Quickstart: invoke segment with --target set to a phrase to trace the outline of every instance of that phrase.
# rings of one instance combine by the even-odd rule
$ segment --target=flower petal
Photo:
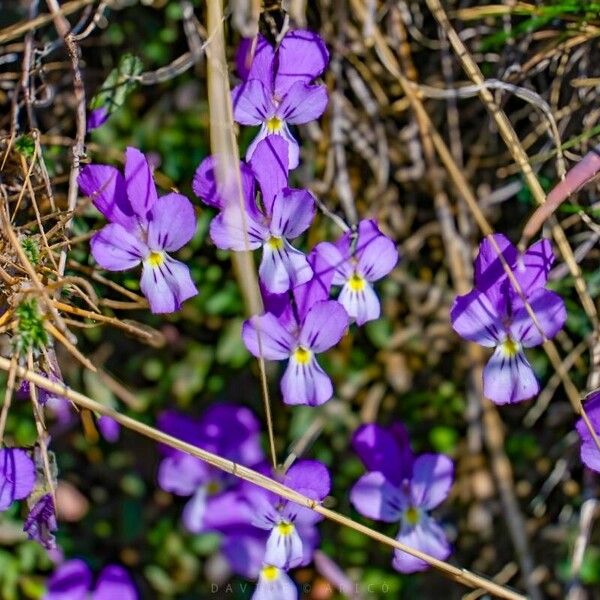
[[[394,243],[392,240],[380,232],[375,222],[371,220],[364,220],[360,222],[356,252],[356,257],[358,260],[357,271],[370,282],[380,279],[389,273],[394,267],[398,260],[398,252]]]
[[[367,281],[363,280],[364,289],[358,290],[352,289],[350,283],[346,282],[342,288],[338,297],[338,300],[346,310],[348,314],[351,318],[356,320],[357,325],[362,325],[369,321],[378,319],[380,315],[381,309],[379,299],[372,286]]]
[[[260,281],[270,293],[282,293],[310,280],[312,276],[312,271],[304,253],[296,249],[284,238],[278,238],[277,242],[280,246],[274,247],[268,240],[263,246],[263,252],[259,270]]]
[[[191,456],[178,453],[178,454],[167,457],[160,462],[158,473],[158,485],[165,491],[182,496],[190,496],[197,490],[200,485],[207,482],[210,476],[206,465],[200,460]]]
[[[127,194],[134,213],[145,223],[148,213],[153,207],[158,197],[150,166],[145,156],[138,149],[131,147],[127,147],[125,154],[125,178]]]
[[[288,185],[289,162],[288,151],[288,143],[281,135],[273,134],[258,140],[250,157],[250,165],[255,176],[259,183],[261,190],[266,213],[271,215],[274,197]]]
[[[272,218],[270,228],[272,235],[292,239],[296,238],[308,229],[315,215],[315,205],[313,196],[308,190],[300,189],[285,189],[277,194],[272,205]]]
[[[288,90],[281,103],[277,108],[276,114],[284,121],[291,124],[304,124],[317,119],[324,113],[328,102],[328,95],[326,86],[322,85],[309,85],[303,82],[295,82]]]
[[[0,448],[0,511],[6,510],[14,501],[23,499],[30,495],[33,490],[35,483],[35,467],[33,461],[25,450],[18,448]]]
[[[283,360],[288,358],[295,342],[294,337],[281,325],[276,317],[270,313],[266,313],[260,316],[255,316],[244,322],[242,330],[242,338],[246,347],[250,353],[257,357],[262,356],[269,360]]]
[[[600,453],[590,432],[583,419],[581,417],[576,424],[576,429],[581,439],[581,460],[587,467],[597,472],[600,472]],[[597,390],[589,394],[584,404],[584,409],[595,433],[600,437],[600,392]]]
[[[259,34],[256,39],[246,39],[242,41],[236,54],[236,63],[239,75],[243,80],[252,79],[259,79],[268,89],[272,89],[273,83],[273,64],[275,52],[273,46],[267,41],[265,37]]]
[[[56,569],[49,579],[47,585],[47,591],[44,600],[85,600],[90,590],[92,582],[92,574],[86,563],[82,560],[74,559],[65,562]]]
[[[275,111],[271,95],[267,87],[260,81],[256,79],[250,79],[244,83],[235,87],[232,91],[232,97],[234,120],[243,125],[259,125],[265,122]]]
[[[554,292],[538,287],[531,292],[528,301],[546,338],[550,339],[555,336],[565,323],[567,316],[565,305],[561,297]],[[520,342],[525,347],[533,347],[543,343],[544,337],[532,319],[519,298],[513,303],[520,307],[515,311],[510,328],[511,333],[515,340]]]
[[[333,272],[331,283],[339,286],[343,285],[353,273],[353,268],[351,265],[351,260],[349,237],[347,233],[334,244],[329,242],[322,242],[317,245],[314,250],[319,255],[321,263],[328,273],[330,268]]]
[[[316,353],[320,353],[329,349],[338,343],[344,334],[348,326],[348,315],[346,311],[339,302],[332,300],[326,300],[315,303],[308,312],[303,322],[299,337],[300,344]]]
[[[483,371],[484,395],[497,404],[516,403],[531,398],[539,392],[539,385],[531,366],[524,354],[520,351],[508,357],[502,346],[498,346]]]
[[[329,54],[322,38],[313,32],[305,30],[294,30],[287,33],[282,40],[277,52],[278,58],[278,66],[275,81],[275,90],[278,95],[284,94],[290,86],[299,81],[307,84],[322,74],[329,62]]]
[[[550,240],[542,239],[530,246],[523,255],[518,257],[516,261],[515,274],[525,295],[528,296],[534,291],[545,286],[548,280],[548,276],[555,259]]]
[[[175,312],[180,309],[183,302],[198,293],[190,274],[189,268],[183,263],[172,258],[165,254],[162,263],[158,266],[152,266],[148,260],[144,261],[140,286],[142,291],[149,302],[151,311],[155,314]]]
[[[90,242],[91,252],[94,258],[99,265],[104,268],[113,271],[120,271],[127,270],[134,267],[140,263],[149,251],[148,247],[141,241],[121,225],[117,223],[109,223],[93,236]]]
[[[58,528],[56,517],[56,513],[53,500],[51,494],[45,494],[38,499],[31,509],[25,521],[23,529],[30,540],[35,540],[47,550],[54,550],[57,548],[54,533]]]
[[[501,261],[490,239],[486,236],[480,244],[479,251],[474,263],[474,278],[476,287],[483,292],[494,286],[504,278],[506,274]],[[507,264],[511,266],[515,265],[518,256],[518,252],[514,245],[502,234],[493,234],[493,239],[498,247]]]
[[[185,196],[175,193],[170,193],[158,199],[150,212],[148,228],[148,246],[153,250],[177,251],[192,238],[196,229],[196,217],[193,205]]]
[[[292,356],[281,380],[281,389],[284,403],[289,405],[304,404],[311,406],[318,406],[329,400],[333,394],[333,388],[332,383],[329,377],[320,366],[314,357],[306,364],[302,364],[295,360]]]
[[[121,427],[119,423],[112,418],[107,416],[100,416],[97,420],[97,425],[100,432],[102,436],[107,442],[111,443],[115,443],[119,440]]]
[[[350,492],[350,501],[358,512],[367,517],[386,522],[397,522],[401,516],[404,500],[398,488],[387,479],[382,472],[369,472],[361,477],[354,485]]]
[[[321,462],[314,460],[300,460],[292,465],[287,472],[284,478],[284,485],[289,487],[314,500],[322,501],[330,492],[331,488],[331,478],[327,467]]]
[[[101,106],[90,111],[87,116],[86,123],[86,133],[98,128],[106,122],[109,116],[109,113],[106,106]]]
[[[294,525],[290,523],[285,523],[281,528],[277,523],[271,530],[267,542],[264,561],[269,564],[286,570],[300,565],[304,557],[302,541]]]
[[[256,589],[251,600],[297,600],[298,598],[296,587],[291,579],[285,571],[271,565],[266,565],[261,569]]]
[[[468,293],[455,299],[450,316],[453,329],[462,337],[486,347],[495,347],[504,336],[501,318],[486,294],[475,289]]]
[[[109,565],[102,570],[99,576],[96,589],[93,595],[93,600],[138,600],[138,594],[129,573],[123,568],[117,565]]]
[[[255,529],[252,533],[226,536],[223,542],[222,551],[224,556],[228,562],[231,569],[234,573],[249,579],[255,579],[258,577],[264,556],[267,534],[267,532]]]
[[[237,251],[254,250],[260,247],[264,241],[269,238],[269,232],[266,226],[254,218],[247,212],[243,213],[238,206],[231,205],[222,210],[212,221],[210,227],[210,237],[214,244],[219,248]]]
[[[185,506],[182,515],[182,521],[186,530],[191,533],[198,534],[205,531],[204,521],[207,505],[207,490],[205,486],[200,486],[195,492]]]
[[[453,482],[454,470],[452,460],[447,456],[440,454],[422,454],[415,459],[413,467],[413,473],[411,483],[411,495],[415,506],[424,508],[428,510],[433,509],[446,499],[448,495]]]

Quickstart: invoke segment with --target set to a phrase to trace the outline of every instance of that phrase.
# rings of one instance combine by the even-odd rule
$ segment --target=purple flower
[[[100,416],[97,420],[98,428],[102,436],[106,441],[111,443],[115,443],[119,440],[120,434],[120,424],[112,418],[107,416]]]
[[[542,331],[535,324],[502,268],[499,260],[487,239],[482,242],[475,264],[475,289],[465,295],[456,298],[451,313],[452,326],[462,337],[486,347],[494,348],[494,352],[483,371],[484,395],[497,404],[514,403],[530,398],[539,392],[539,385],[532,368],[522,349],[542,345],[544,338],[552,338],[562,327],[566,319],[566,310],[562,299],[555,293],[544,288],[553,258],[549,243],[542,241],[534,245],[521,257],[504,236],[495,236],[505,258],[513,270]]]
[[[108,120],[109,114],[108,110],[105,106],[101,106],[101,107],[94,109],[88,114],[86,128],[88,132],[98,128],[102,125]]]
[[[36,478],[34,462],[29,455],[24,449],[16,448],[0,448],[0,511],[4,511],[10,507],[14,501],[23,499],[27,497],[32,493],[35,483]]]
[[[48,550],[56,549],[55,538],[53,534],[58,528],[55,509],[53,500],[51,494],[43,494],[35,503],[32,507],[26,520],[23,528],[30,540],[35,540]]]
[[[235,462],[251,467],[262,461],[264,457],[260,444],[260,425],[250,410],[242,406],[219,404],[210,407],[197,422],[188,416],[171,411],[164,412],[159,418],[159,427],[162,431]],[[158,481],[160,487],[166,491],[183,496],[192,496],[183,511],[183,523],[190,532],[197,533],[220,529],[223,519],[227,517],[222,510],[228,494],[238,483],[237,479],[211,466],[196,458],[175,450],[163,447],[164,458],[159,466]]]
[[[359,223],[357,235],[349,232],[334,244],[328,243],[320,243],[315,250],[334,268],[333,285],[343,286],[337,299],[344,307],[351,318],[355,319],[357,324],[361,325],[368,321],[377,319],[380,315],[380,302],[371,284],[388,274],[397,263],[398,253],[392,240],[380,232],[374,220],[363,220]]]
[[[232,93],[235,120],[242,125],[261,125],[260,132],[248,148],[246,159],[250,159],[257,147],[258,142],[270,134],[282,136],[288,143],[289,166],[292,170],[297,167],[299,160],[299,145],[288,129],[288,124],[303,124],[316,119],[323,114],[327,104],[327,91],[325,85],[311,85],[312,81],[322,73],[327,65],[329,58],[324,42],[318,35],[308,31],[296,30],[287,33],[276,50],[259,34],[250,70],[246,74],[242,68],[242,75],[246,75],[245,82],[235,87]],[[247,52],[246,46],[242,52]]]
[[[218,248],[238,251],[262,249],[262,258],[259,269],[260,280],[270,292],[281,293],[308,281],[312,276],[312,271],[304,254],[292,246],[288,240],[298,237],[310,226],[315,214],[314,199],[309,191],[302,189],[292,189],[287,187],[288,170],[286,141],[277,136],[269,136],[258,144],[251,162],[252,170],[260,185],[262,196],[260,208],[256,201],[253,181],[249,180],[247,167],[242,170],[242,191],[244,198],[244,211],[240,207],[239,199],[235,199],[227,183],[220,187],[215,183],[215,159],[205,159],[198,169],[194,181],[194,189],[204,202],[222,210],[211,222],[210,237]]]
[[[48,588],[43,600],[85,600],[89,598],[96,600],[137,600],[139,596],[128,572],[118,565],[108,565],[103,569],[98,577],[95,588],[92,587],[92,572],[84,561],[77,559],[65,562],[57,568],[48,581]]]
[[[316,301],[307,311],[305,315],[300,314],[297,318],[279,318],[270,312],[255,316],[245,322],[242,331],[243,342],[254,356],[261,356],[269,360],[288,360],[288,364],[281,382],[281,389],[284,402],[288,404],[307,404],[313,406],[322,404],[331,398],[333,391],[332,381],[317,362],[316,355],[329,349],[338,343],[348,326],[348,316],[345,309],[336,300]],[[288,316],[293,314],[293,310],[286,310]]]
[[[397,540],[412,548],[425,552],[443,561],[450,555],[451,549],[442,529],[428,513],[447,498],[453,479],[453,463],[447,456],[439,454],[423,454],[416,457],[411,452],[407,433],[402,424],[397,423],[386,429],[374,424],[362,425],[353,435],[353,446],[368,471],[359,479],[350,492],[350,501],[360,513],[370,518],[386,522],[401,522]],[[405,574],[429,568],[425,562],[399,550],[395,550],[393,564],[395,569]]]
[[[581,417],[576,424],[576,428],[581,440],[581,460],[587,467],[597,472],[600,472],[600,453],[592,436],[588,428]],[[592,426],[597,436],[600,437],[600,390],[596,390],[589,395],[584,403],[585,411]]]
[[[177,193],[171,193],[158,198],[150,167],[144,155],[136,148],[126,148],[125,177],[114,167],[103,165],[87,165],[79,175],[79,184],[84,193],[90,197],[97,208],[110,222],[92,237],[91,244],[92,254],[99,265],[108,270],[125,271],[142,263],[141,290],[147,298],[153,313],[173,312],[179,309],[183,301],[195,295],[197,291],[186,265],[170,257],[169,252],[177,251],[193,237],[196,227],[196,219],[193,206],[187,198]]]
[[[258,579],[263,562],[268,532],[247,525],[249,519],[246,513],[248,507],[244,505],[234,516],[230,526],[223,525],[219,532],[223,534],[221,552],[233,572],[248,579]],[[235,500],[239,507],[239,496]]]
[[[251,600],[297,600],[298,596],[297,590],[295,585],[285,570],[269,564],[265,564],[261,568],[256,589]]]

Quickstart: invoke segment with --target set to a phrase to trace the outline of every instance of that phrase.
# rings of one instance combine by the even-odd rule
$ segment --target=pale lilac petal
[[[232,205],[226,208],[213,219],[210,226],[210,237],[214,244],[219,248],[237,251],[254,250],[258,248],[270,237],[268,228],[262,223],[254,218],[247,212],[242,212],[238,206]]]
[[[235,87],[232,91],[232,96],[234,120],[243,125],[260,125],[266,121],[275,113],[275,108],[269,91],[260,80],[252,79],[244,83]]]
[[[35,483],[35,469],[33,461],[29,455],[25,450],[18,448],[0,448],[0,511],[6,510],[14,501],[23,499],[30,495],[33,490]]]
[[[363,289],[355,291],[349,282],[345,283],[338,297],[338,300],[346,310],[348,314],[351,318],[356,320],[357,325],[362,325],[369,321],[378,319],[380,315],[381,309],[379,299],[372,286],[365,280],[363,280]]]
[[[252,533],[248,533],[226,536],[221,549],[225,558],[226,558],[232,571],[236,574],[249,579],[256,579],[259,575],[260,569],[262,565],[268,533],[261,530],[254,529]]]
[[[288,161],[289,169],[292,170],[298,167],[299,163],[300,152],[300,148],[298,142],[291,132],[286,122],[284,122],[281,130],[278,135],[279,135],[287,142],[288,148]]]
[[[315,303],[308,312],[304,320],[299,337],[300,344],[306,348],[310,349],[314,352],[319,353],[326,351],[338,343],[344,334],[348,326],[348,315],[346,311],[339,302],[332,300],[327,300]]]
[[[502,321],[488,297],[476,288],[467,294],[456,297],[450,315],[453,329],[462,337],[486,347],[495,347],[503,337],[503,326]]]
[[[113,271],[120,271],[127,270],[134,267],[140,263],[149,252],[148,247],[141,241],[118,223],[109,223],[93,236],[90,242],[91,252],[95,260],[101,267]]]
[[[294,248],[285,238],[277,238],[275,248],[269,240],[263,246],[263,252],[259,270],[260,281],[270,293],[282,293],[310,280],[312,276],[312,271],[305,254]]]
[[[384,474],[387,479],[398,487],[403,480],[411,478],[414,459],[409,443],[408,435],[402,425],[398,423],[389,428],[384,428],[376,424],[366,424],[359,427],[354,434],[352,440],[352,446],[368,471],[378,471]]]
[[[322,242],[316,246],[315,250],[319,255],[321,263],[328,272],[330,268],[333,272],[331,284],[338,286],[344,285],[347,280],[353,273],[353,267],[351,264],[351,256],[349,250],[349,241],[347,245],[348,253],[343,252],[346,247],[346,241],[350,237],[345,235],[334,244],[329,242]]]
[[[506,276],[506,274],[501,261],[489,238],[485,237],[480,244],[479,251],[474,264],[474,278],[476,287],[481,291],[485,291],[494,286]],[[518,251],[506,237],[502,234],[493,234],[493,238],[507,264],[511,266],[515,265],[518,255]]]
[[[196,217],[193,205],[185,196],[175,193],[170,193],[158,199],[151,210],[148,227],[148,246],[153,250],[176,251],[192,239],[196,229]]]
[[[423,514],[419,522],[416,526],[410,527],[403,525],[401,530],[397,537],[397,540],[410,547],[421,551],[441,560],[447,559],[451,553],[451,549],[443,530],[432,518],[427,515]],[[423,561],[404,552],[399,550],[394,551],[393,567],[397,570],[403,573],[411,573],[428,569],[429,565]]]
[[[111,443],[115,443],[119,440],[120,434],[120,424],[112,418],[107,416],[100,416],[97,421],[98,428],[102,436],[106,441]]]
[[[234,535],[243,530],[254,528],[252,524],[254,515],[253,507],[243,493],[237,489],[233,489],[216,495],[209,495],[206,501],[206,509],[203,518],[204,531],[216,531],[224,533],[226,535]]]
[[[314,460],[300,460],[292,465],[287,472],[284,478],[284,485],[289,487],[314,500],[322,501],[330,492],[331,488],[331,478],[327,467],[321,462]]]
[[[284,94],[290,86],[299,81],[309,83],[323,73],[329,61],[329,54],[322,38],[313,32],[305,30],[294,30],[287,33],[282,40],[278,49],[278,65],[275,82],[275,90],[278,95]]]
[[[209,476],[208,466],[199,459],[182,453],[179,453],[162,460],[159,466],[158,477],[158,483],[161,488],[166,491],[177,495],[186,496],[192,495],[202,483],[207,483]]]
[[[152,171],[146,157],[138,149],[131,147],[127,147],[125,154],[125,178],[127,194],[134,213],[145,223],[148,213],[153,207],[158,197],[155,185],[153,179]]]
[[[364,475],[355,483],[350,492],[350,501],[358,512],[369,518],[386,522],[395,522],[399,520],[404,506],[404,500],[398,488],[387,479],[383,473],[375,471]]]
[[[513,355],[509,355],[501,345],[495,349],[494,353],[483,370],[484,395],[497,404],[516,403],[531,398],[539,392],[539,385],[534,372],[525,355],[520,351]]]
[[[151,311],[155,314],[175,312],[180,309],[183,302],[197,294],[197,290],[191,278],[189,268],[183,263],[172,258],[165,254],[160,266],[152,266],[148,260],[144,260],[140,287],[149,302]]]
[[[99,576],[96,589],[91,600],[138,600],[138,594],[129,573],[122,567],[115,565],[109,565],[103,569]]]
[[[331,380],[327,374],[326,374],[313,356],[307,364],[299,363],[292,355],[281,381],[281,389],[284,403],[290,405],[305,404],[311,406],[318,406],[329,400],[333,394],[333,388]]]
[[[86,131],[89,132],[100,127],[102,125],[108,120],[109,113],[105,105],[100,107],[92,110],[88,113],[86,123]]]
[[[525,295],[528,296],[536,289],[542,288],[546,285],[550,271],[555,259],[551,243],[548,239],[542,239],[530,246],[523,255],[517,258],[514,272]]]
[[[411,496],[415,506],[424,508],[428,510],[433,509],[446,499],[448,495],[453,482],[454,470],[452,460],[447,456],[440,454],[422,454],[415,459],[413,467],[413,474],[411,482]]]
[[[270,228],[272,236],[283,237],[290,239],[296,238],[307,230],[315,216],[315,205],[313,196],[308,190],[300,189],[286,189],[277,194],[272,206],[272,218]]]
[[[261,569],[256,589],[250,600],[297,600],[298,598],[296,587],[291,579],[285,571],[269,565],[265,566]]]
[[[538,288],[531,292],[528,301],[546,338],[549,339],[555,336],[565,323],[567,316],[565,305],[561,297],[554,292],[542,288]],[[530,316],[520,299],[514,303],[521,306],[514,313],[510,329],[512,337],[526,347],[533,347],[543,343],[544,337]]]
[[[281,135],[271,134],[261,139],[257,138],[256,145],[251,154],[250,165],[255,176],[259,183],[261,190],[266,213],[271,215],[274,197],[288,185],[289,160],[288,155],[288,143]]]
[[[182,516],[182,521],[186,529],[192,533],[199,534],[205,530],[204,521],[207,505],[207,491],[205,486],[200,486],[195,492],[184,508]]]
[[[91,164],[83,167],[78,178],[78,184],[82,192],[91,199],[94,205],[105,217],[109,221],[113,223],[119,223],[127,229],[133,231],[137,228],[137,221],[126,193],[125,180],[123,176],[116,168],[107,165]]]
[[[260,316],[255,316],[244,322],[242,330],[242,338],[246,347],[254,356],[259,357],[261,356],[269,360],[283,360],[288,358],[295,342],[295,340],[291,333],[283,327],[275,316],[270,313],[266,313]]]
[[[73,559],[65,562],[57,568],[48,580],[47,585],[47,591],[44,600],[85,600],[90,590],[92,582],[92,574],[89,568],[85,562],[78,559]]]
[[[600,452],[590,432],[583,419],[581,417],[576,424],[576,428],[581,440],[581,460],[587,467],[597,472],[600,472]],[[583,407],[595,433],[600,439],[600,393],[597,389],[589,395],[584,403]]]
[[[235,60],[243,73],[247,67],[248,71],[245,77],[240,72],[241,79],[259,79],[265,86],[269,90],[273,90],[274,64],[273,66],[275,53],[273,46],[263,36],[259,34],[254,44],[254,40],[247,40],[245,53]]]
[[[370,220],[363,220],[359,225],[359,232],[356,253],[358,263],[356,268],[357,272],[371,282],[376,281],[387,275],[394,267],[398,260],[398,252],[394,243],[391,239],[381,233],[378,228],[375,222]]]
[[[304,124],[317,119],[324,113],[327,106],[328,100],[327,88],[323,85],[309,85],[302,82],[295,82],[288,90],[280,105],[277,108],[276,114],[284,121],[291,124]]]
[[[293,524],[285,524],[286,528],[284,531],[276,524],[272,529],[268,538],[265,552],[264,561],[269,564],[286,570],[300,565],[304,557],[302,540]]]

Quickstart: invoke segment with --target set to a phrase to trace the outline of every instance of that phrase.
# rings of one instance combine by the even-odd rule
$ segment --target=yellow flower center
[[[279,237],[270,237],[267,243],[272,250],[280,250],[284,247],[283,239]]]
[[[408,524],[412,526],[416,525],[420,521],[420,517],[419,510],[414,507],[410,507],[405,511],[404,516]]]
[[[520,350],[520,344],[514,340],[510,337],[506,337],[508,338],[502,343],[502,349],[505,355],[511,358],[517,355]]]
[[[275,134],[280,133],[283,127],[283,121],[278,117],[274,116],[270,118],[266,121],[267,129],[268,134]]]
[[[364,278],[355,272],[348,280],[348,284],[351,290],[355,292],[359,292],[363,291],[366,285],[366,282]]]
[[[220,492],[221,490],[221,486],[218,481],[211,481],[207,484],[206,489],[206,491],[208,495],[214,495]]]
[[[146,260],[151,267],[156,268],[161,266],[165,261],[165,257],[164,252],[151,251]]]
[[[262,575],[265,580],[271,582],[276,580],[279,576],[279,568],[269,565],[262,568]]]
[[[294,531],[295,528],[293,523],[283,521],[285,522],[278,523],[277,527],[279,534],[283,536],[287,536],[291,535]]]
[[[300,346],[296,348],[293,354],[295,361],[302,365],[305,365],[309,363],[311,359],[312,353],[309,349]]]

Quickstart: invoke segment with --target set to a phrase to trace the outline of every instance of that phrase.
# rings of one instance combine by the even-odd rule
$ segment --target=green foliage
[[[14,148],[20,153],[27,158],[31,158],[34,154],[35,150],[35,142],[32,136],[27,134],[25,134],[16,138],[14,142]]]
[[[40,258],[40,252],[39,245],[36,239],[31,237],[25,237],[21,239],[21,246],[25,254],[32,265],[38,265]]]
[[[139,84],[137,77],[142,73],[143,65],[142,60],[131,54],[124,54],[117,67],[111,71],[98,93],[91,100],[90,107],[94,109],[102,107],[106,107],[109,114],[123,106],[127,97]]]
[[[15,351],[20,354],[25,354],[31,350],[37,351],[48,345],[49,341],[48,333],[44,327],[44,318],[39,309],[38,301],[34,298],[22,301],[16,308],[15,313],[17,320],[17,329],[15,337]]]

